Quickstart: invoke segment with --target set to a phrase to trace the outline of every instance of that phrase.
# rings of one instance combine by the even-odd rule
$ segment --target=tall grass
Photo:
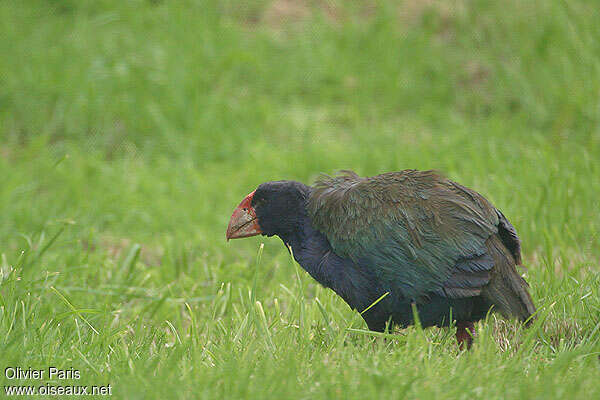
[[[600,345],[600,211],[600,44],[599,12],[595,1],[543,1],[375,2],[363,5],[348,2],[230,1],[50,1],[0,2],[0,366],[78,368],[83,378],[54,384],[112,385],[115,398],[372,398],[376,397],[447,398],[597,398]],[[452,330],[411,328],[379,335],[368,331],[361,318],[330,291],[319,286],[297,265],[277,239],[257,238],[225,243],[225,227],[235,205],[261,182],[280,178],[311,182],[319,173],[351,168],[364,175],[408,168],[436,169],[484,194],[511,219],[523,241],[527,280],[541,315],[529,329],[491,315],[477,326],[477,339],[470,353],[457,350]],[[2,385],[26,383],[2,378]]]

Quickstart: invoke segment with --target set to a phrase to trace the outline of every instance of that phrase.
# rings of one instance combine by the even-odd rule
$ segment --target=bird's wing
[[[495,263],[486,246],[487,239],[498,232],[499,226],[505,231],[507,239],[518,242],[515,230],[499,211],[480,195],[431,171],[406,170],[398,173],[390,173],[364,179],[349,171],[337,177],[323,177],[317,181],[308,201],[308,210],[313,226],[327,237],[335,253],[375,272],[391,291],[401,291],[402,296],[417,301],[432,292],[448,297],[456,298],[477,296],[489,281],[489,273]]]

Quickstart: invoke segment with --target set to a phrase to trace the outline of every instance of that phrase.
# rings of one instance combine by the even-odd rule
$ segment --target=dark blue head
[[[246,196],[233,213],[227,229],[227,239],[240,238],[261,234],[267,236],[278,235],[284,242],[288,243],[299,236],[303,231],[307,216],[306,209],[306,203],[311,188],[297,181],[273,181],[261,184],[255,191]]]

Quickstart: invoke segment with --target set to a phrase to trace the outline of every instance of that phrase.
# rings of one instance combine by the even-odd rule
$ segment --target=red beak
[[[234,211],[229,222],[226,234],[227,240],[231,239],[248,237],[257,235],[262,233],[258,221],[254,208],[251,205],[255,190],[253,192],[247,195]]]

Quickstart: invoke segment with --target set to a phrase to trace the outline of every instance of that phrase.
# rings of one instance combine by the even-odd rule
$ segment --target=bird
[[[527,283],[515,268],[521,264],[521,242],[514,227],[499,210],[480,194],[447,178],[437,171],[409,169],[362,178],[353,171],[341,171],[334,175],[321,175],[312,187],[290,179],[263,183],[245,197],[233,212],[226,231],[226,240],[261,235],[269,237],[277,235],[291,251],[296,262],[323,286],[334,291],[354,310],[359,311],[370,331],[384,332],[394,326],[405,328],[419,321],[422,327],[436,326],[441,327],[456,326],[456,339],[460,349],[471,347],[475,333],[474,323],[485,318],[490,311],[528,323],[532,320],[536,310]]]

